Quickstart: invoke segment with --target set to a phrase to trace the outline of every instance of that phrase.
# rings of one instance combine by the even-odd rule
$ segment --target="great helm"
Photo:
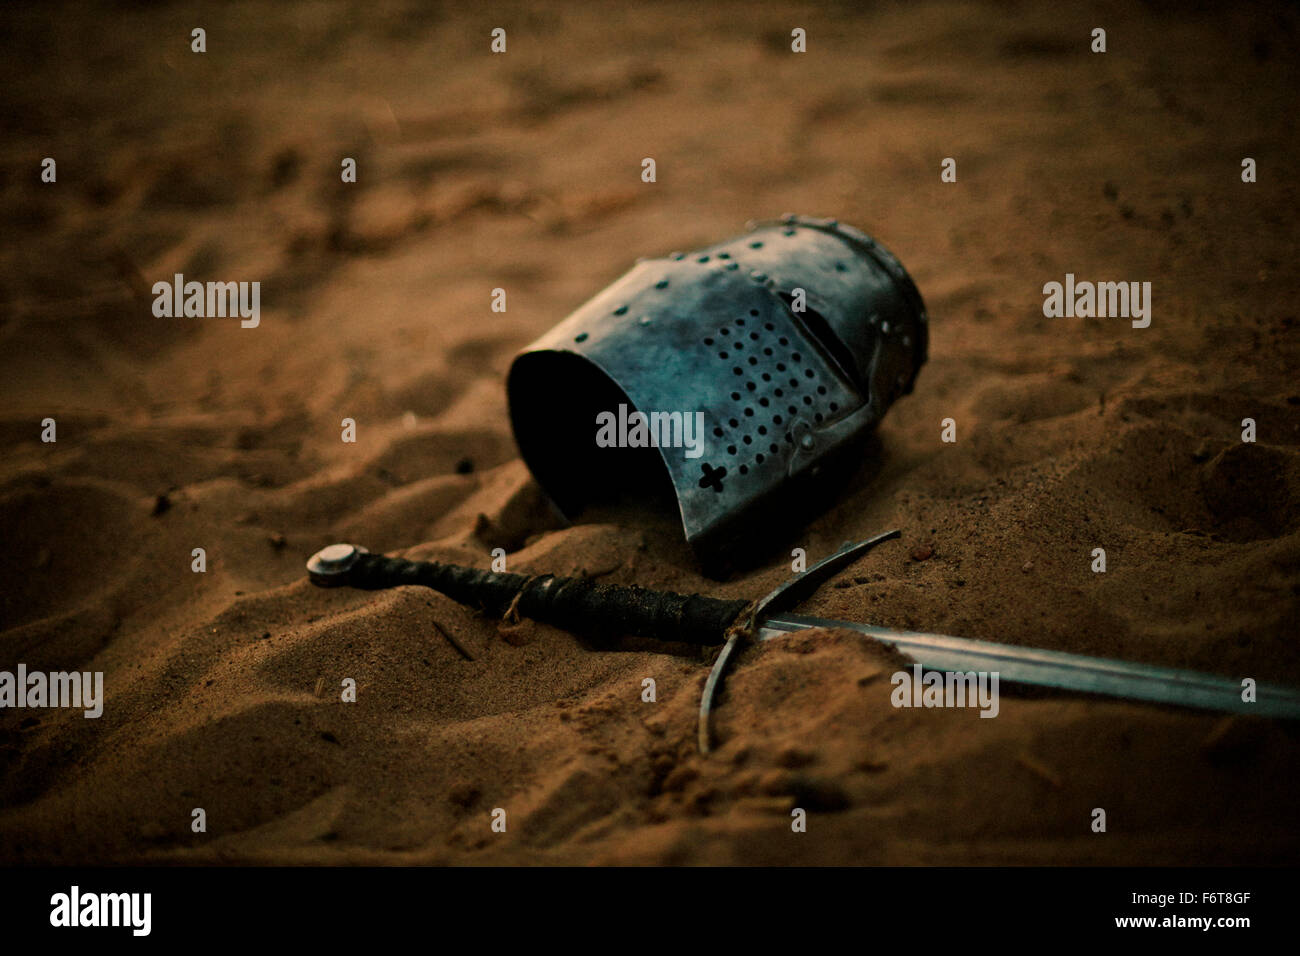
[[[834,483],[859,463],[865,439],[895,399],[910,391],[927,351],[927,317],[919,292],[899,262],[867,234],[833,220],[786,216],[779,221],[751,224],[749,233],[691,253],[642,261],[514,358],[506,387],[516,443],[535,478],[564,513],[573,515],[594,499],[652,486],[672,487],[686,539],[707,569],[716,571],[745,562],[800,520],[830,503]],[[703,412],[703,453],[690,458],[681,447],[605,448],[597,446],[597,415],[618,412],[620,404],[667,424],[672,414]]]

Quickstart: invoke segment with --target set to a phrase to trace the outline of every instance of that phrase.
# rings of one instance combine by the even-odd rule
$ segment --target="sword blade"
[[[1195,708],[1300,720],[1300,689],[1258,682],[1255,702],[1243,701],[1240,680],[1199,672],[937,634],[912,631],[784,613],[763,618],[758,635],[760,640],[770,640],[809,628],[844,628],[859,632],[902,653],[929,670],[999,672],[999,680]]]

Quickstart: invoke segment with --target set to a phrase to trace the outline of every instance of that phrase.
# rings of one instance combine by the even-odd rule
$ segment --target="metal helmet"
[[[910,391],[927,351],[927,317],[920,295],[900,263],[869,235],[836,221],[790,216],[751,226],[748,234],[690,253],[642,261],[514,358],[506,389],[515,437],[523,458],[541,486],[568,516],[609,492],[672,490],[687,540],[708,570],[722,570],[760,556],[755,549],[829,503],[834,481],[860,462],[862,443],[896,398]],[[650,419],[657,446],[601,448],[596,441],[600,422],[637,423],[636,411]],[[696,448],[671,447],[674,428],[697,422],[703,413],[702,445]]]

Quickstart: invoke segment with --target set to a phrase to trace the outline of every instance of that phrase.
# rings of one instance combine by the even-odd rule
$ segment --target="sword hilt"
[[[416,561],[375,554],[354,545],[332,545],[315,554],[306,564],[312,581],[321,586],[346,586],[370,590],[409,585],[427,586],[465,605],[477,607],[494,616],[502,616],[512,609],[522,616],[572,631],[600,636],[631,635],[704,645],[722,644],[726,630],[749,605],[745,600],[724,601],[695,594],[683,595],[631,586],[603,585],[584,577],[531,576],[481,570],[448,563]]]

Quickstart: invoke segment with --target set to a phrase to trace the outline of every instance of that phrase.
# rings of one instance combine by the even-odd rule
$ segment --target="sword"
[[[899,537],[896,530],[845,546],[755,602],[725,601],[696,594],[686,596],[631,586],[604,585],[583,577],[532,576],[479,570],[447,563],[414,561],[370,553],[357,545],[337,544],[323,549],[306,562],[311,581],[320,586],[377,589],[408,585],[426,586],[493,615],[517,614],[580,633],[637,635],[663,640],[723,646],[704,684],[698,718],[698,746],[702,753],[710,753],[712,705],[728,667],[741,646],[751,640],[768,641],[813,628],[847,628],[896,651],[930,671],[997,672],[1001,681],[1192,708],[1300,720],[1300,688],[1257,682],[1253,701],[1243,700],[1241,681],[1206,673],[1028,647],[800,615],[791,610],[827,580],[881,543]]]

